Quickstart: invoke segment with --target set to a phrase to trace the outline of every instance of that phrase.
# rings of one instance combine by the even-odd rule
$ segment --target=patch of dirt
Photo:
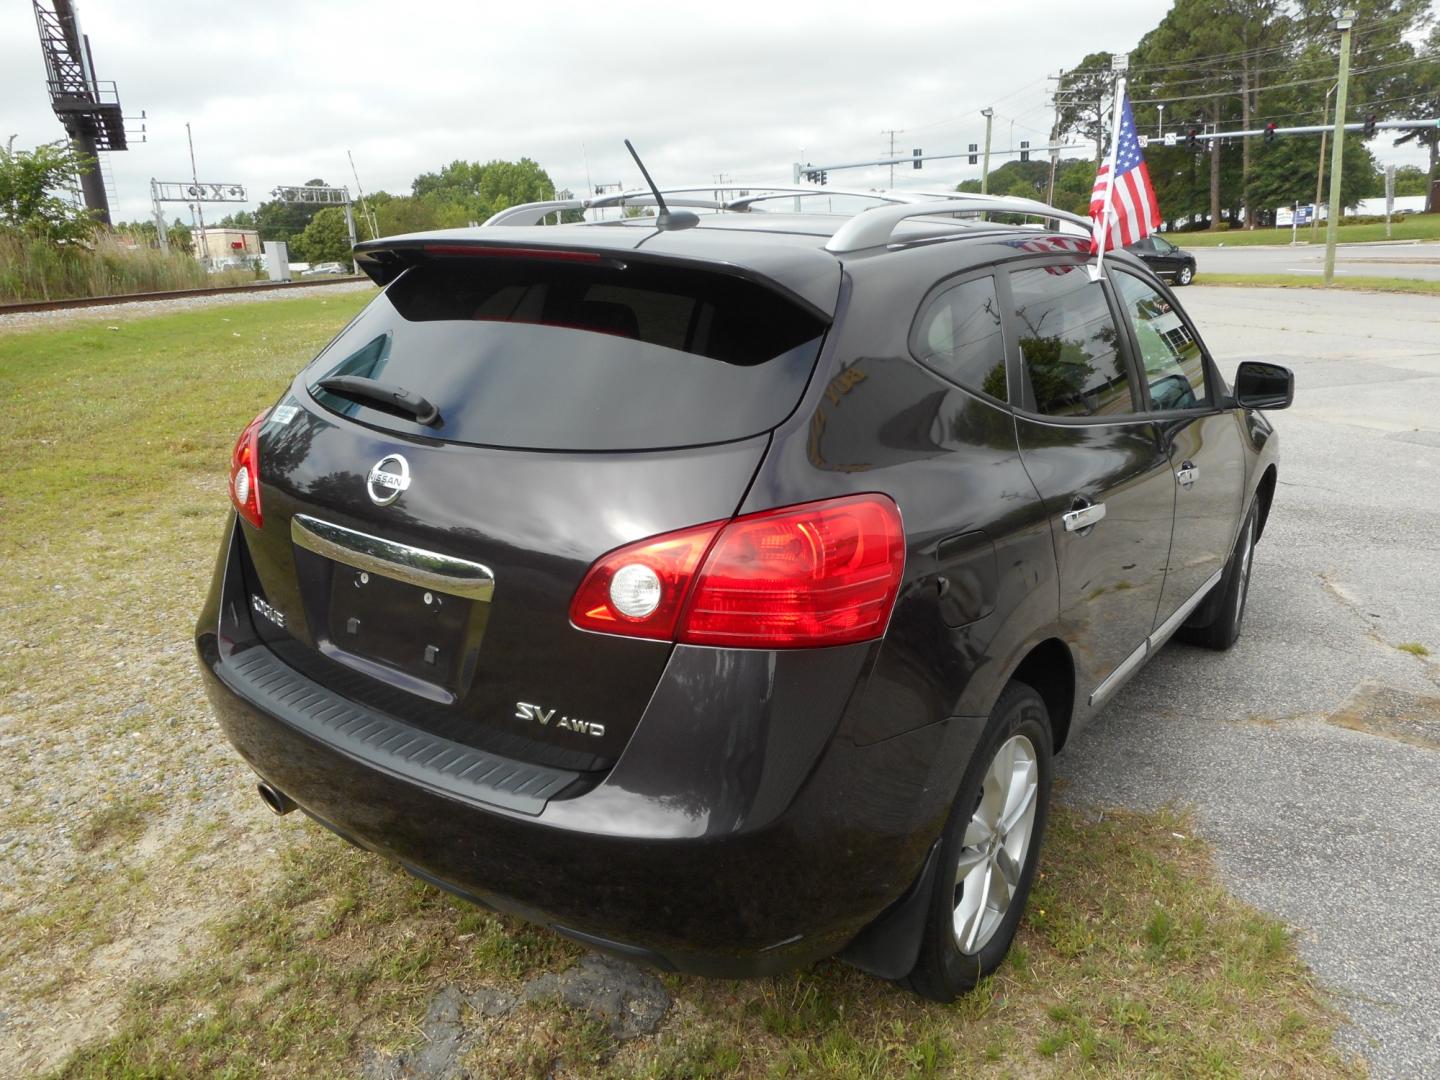
[[[1418,694],[1372,681],[1367,681],[1360,684],[1341,707],[1326,718],[1327,722],[1348,729],[1370,733],[1433,750],[1440,750],[1440,697]]]

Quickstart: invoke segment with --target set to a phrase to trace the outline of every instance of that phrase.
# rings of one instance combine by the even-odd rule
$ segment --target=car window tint
[[[1007,398],[1005,358],[1001,328],[1002,319],[993,279],[988,276],[959,284],[936,295],[926,304],[916,321],[916,329],[912,336],[912,348],[918,360],[940,374],[966,388],[981,391],[1003,401]]]
[[[1117,349],[1118,334],[1102,289],[1091,281],[1084,265],[1058,265],[1013,272],[1010,277],[1020,349],[1038,413],[1059,416],[1106,416],[1134,412],[1134,405],[1123,359]]]
[[[307,369],[309,391],[324,408],[380,429],[454,442],[529,449],[628,451],[708,444],[748,437],[773,428],[794,409],[811,376],[825,323],[772,290],[730,275],[660,263],[573,262],[476,254],[427,260],[398,277]],[[421,426],[414,417],[323,389],[322,378],[352,374],[392,383],[426,398],[440,411],[437,423]]]
[[[1135,333],[1142,365],[1154,407],[1160,410],[1204,407],[1208,402],[1203,355],[1198,343],[1172,303],[1138,278],[1125,273],[1116,273],[1112,280],[1122,300],[1122,305]]]
[[[1145,252],[1157,250],[1157,244],[1148,237],[1139,240],[1130,245],[1130,250],[1138,252]]]

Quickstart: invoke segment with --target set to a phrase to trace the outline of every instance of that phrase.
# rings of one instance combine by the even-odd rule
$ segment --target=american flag
[[[1108,207],[1110,220],[1105,229],[1105,250],[1128,245],[1155,232],[1161,221],[1157,202],[1140,147],[1128,94],[1123,97],[1118,142],[1114,157],[1116,182],[1111,195],[1110,161],[1102,163],[1094,184],[1089,212],[1096,226],[1092,231],[1091,254],[1099,253],[1099,229]]]

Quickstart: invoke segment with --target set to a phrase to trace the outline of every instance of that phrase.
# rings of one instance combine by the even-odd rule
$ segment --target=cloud
[[[978,109],[995,102],[997,147],[1016,137],[1042,144],[1050,126],[1045,76],[1097,49],[1127,48],[1167,10],[1165,0],[1122,0],[1097,6],[1057,2],[999,5],[837,3],[754,6],[673,3],[488,5],[360,0],[342,5],[253,0],[221,9],[172,0],[86,0],[81,13],[100,78],[116,80],[127,114],[147,113],[148,142],[112,157],[118,218],[148,217],[148,180],[190,176],[184,123],[191,122],[200,179],[244,183],[258,202],[276,185],[317,177],[354,186],[345,151],[352,150],[366,190],[407,191],[413,177],[452,160],[532,157],[563,187],[641,180],[621,142],[630,136],[661,183],[712,182],[716,175],[788,183],[793,161],[840,162],[877,157],[890,146],[883,129],[898,128],[897,151],[957,152],[984,135]],[[63,134],[49,107],[39,46],[28,4],[0,6],[0,139],[15,131],[23,147]],[[962,161],[931,164],[904,179],[946,186],[979,172]],[[831,175],[831,182],[860,187],[888,182],[887,169]]]

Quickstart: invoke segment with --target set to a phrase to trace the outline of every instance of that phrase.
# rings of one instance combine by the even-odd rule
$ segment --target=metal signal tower
[[[77,15],[70,0],[53,0],[48,4],[32,0],[47,72],[47,82],[53,109],[75,148],[97,160],[95,168],[80,177],[86,205],[97,212],[102,224],[110,224],[109,207],[98,155],[102,151],[127,150],[125,125],[115,83],[96,81],[88,36],[80,32]]]

